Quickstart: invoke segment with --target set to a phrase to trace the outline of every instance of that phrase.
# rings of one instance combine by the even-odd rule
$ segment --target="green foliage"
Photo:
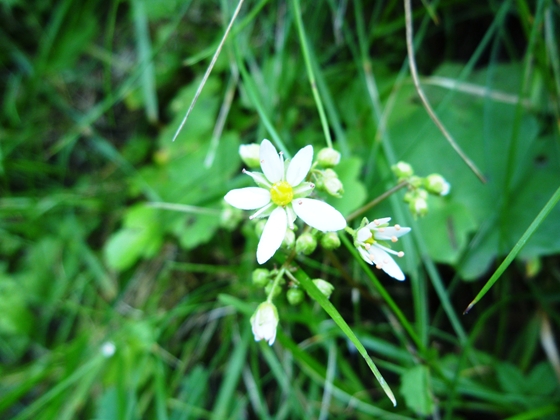
[[[560,251],[560,208],[557,204],[544,219],[537,217],[558,188],[560,177],[560,111],[559,8],[553,0],[474,3],[467,0],[413,3],[414,33],[421,85],[443,124],[488,180],[483,185],[455,152],[427,114],[408,73],[402,1],[245,1],[215,66],[177,140],[172,139],[194,97],[237,2],[157,0],[109,1],[45,0],[38,2],[5,0],[1,3],[0,233],[0,417],[15,419],[185,419],[266,418],[409,419],[421,417],[510,419],[557,419],[560,405],[558,378],[558,255]],[[415,220],[403,199],[407,186],[359,214],[348,224],[355,229],[363,215],[370,220],[386,217],[413,230],[394,247],[406,253],[398,262],[408,278],[398,283],[363,261],[346,232],[338,232],[342,246],[320,246],[307,256],[279,251],[272,262],[257,267],[255,222],[224,207],[224,195],[231,189],[254,185],[238,155],[239,146],[270,138],[287,158],[309,143],[317,154],[331,139],[342,160],[334,169],[345,189],[342,199],[316,193],[348,217],[399,183],[389,168],[401,159],[410,163],[419,177],[439,172],[451,185],[449,196],[429,196],[427,216]],[[290,276],[273,290],[280,320],[275,344],[255,343],[249,320],[287,259]],[[516,261],[490,279],[483,298],[466,317],[460,316],[505,256]],[[532,222],[538,227],[518,253],[511,251]],[[311,280],[321,278],[334,288],[328,299]],[[310,231],[322,243],[327,236]]]

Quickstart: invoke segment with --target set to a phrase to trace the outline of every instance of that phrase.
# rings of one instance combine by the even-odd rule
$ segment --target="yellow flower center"
[[[284,206],[288,204],[292,201],[293,197],[293,191],[292,187],[289,183],[285,181],[274,183],[270,191],[271,197],[271,201],[275,204],[279,206]]]

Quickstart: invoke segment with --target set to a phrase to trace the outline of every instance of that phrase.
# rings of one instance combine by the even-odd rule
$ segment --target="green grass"
[[[420,83],[435,113],[458,145],[488,180],[483,184],[436,127],[420,101],[409,72],[403,1],[245,1],[206,82],[200,84],[238,4],[233,1],[43,1],[10,0],[0,3],[0,49],[2,106],[0,128],[0,417],[15,419],[265,419],[330,418],[555,419],[560,414],[558,349],[560,288],[560,208],[557,203],[560,174],[560,62],[559,58],[560,8],[555,0],[470,2],[465,0],[413,2],[414,45]],[[428,198],[428,215],[416,219],[403,200],[407,188],[398,190],[348,223],[356,230],[362,218],[392,217],[392,222],[413,228],[399,243],[406,256],[398,261],[407,278],[401,283],[361,261],[350,236],[341,231],[342,247],[331,251],[320,248],[308,256],[281,251],[264,268],[290,268],[275,302],[280,318],[275,345],[254,341],[249,318],[268,293],[251,283],[258,237],[248,212],[226,212],[223,197],[229,190],[252,185],[237,152],[240,144],[258,143],[268,137],[288,158],[310,143],[316,152],[332,143],[343,157],[337,171],[345,190],[343,197],[326,199],[347,217],[399,184],[390,167],[401,160],[411,163],[418,176],[440,173],[452,184],[449,196]],[[293,307],[286,299],[287,289],[296,285],[306,291],[303,303]],[[336,287],[327,300],[310,279],[323,278]],[[198,90],[200,94],[175,142],[171,142]]]

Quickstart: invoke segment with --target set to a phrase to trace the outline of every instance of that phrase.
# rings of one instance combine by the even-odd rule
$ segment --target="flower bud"
[[[263,231],[267,221],[266,219],[260,219],[256,222],[255,227],[255,232],[258,237],[261,237]]]
[[[392,170],[396,177],[400,180],[406,179],[412,176],[414,172],[412,166],[406,162],[402,161],[399,161],[399,162],[391,167]]]
[[[328,168],[336,166],[340,161],[341,156],[339,152],[332,148],[324,148],[319,151],[317,156],[317,160],[318,164],[324,167]]]
[[[257,287],[265,287],[269,281],[270,279],[270,274],[269,270],[262,268],[258,268],[253,271],[252,276],[252,283]]]
[[[321,236],[320,242],[321,246],[325,249],[332,250],[338,248],[341,244],[340,238],[336,232],[327,232]]]
[[[264,290],[267,295],[271,295],[270,294],[274,285],[274,281],[270,281],[266,286]],[[282,288],[279,283],[274,289],[273,295],[272,296],[273,298],[278,296],[282,291]]]
[[[332,195],[332,196],[340,198],[344,192],[343,185],[341,181],[337,178],[328,178],[324,180],[324,188],[328,194]]]
[[[298,305],[303,301],[304,297],[304,293],[301,289],[297,288],[290,288],[287,292],[286,296],[289,303],[294,306]]]
[[[329,298],[332,293],[334,289],[334,286],[330,283],[324,280],[320,279],[316,279],[312,280],[315,285],[321,292],[325,297]]]
[[[253,169],[260,168],[260,145],[256,144],[250,144],[246,145],[240,145],[239,150],[239,154],[242,160],[248,167]]]
[[[304,232],[297,238],[296,243],[296,252],[301,253],[305,255],[309,255],[316,249],[317,245],[317,240],[312,234],[308,232]]]
[[[243,218],[243,214],[241,210],[229,205],[225,205],[222,210],[220,214],[220,226],[225,229],[232,231],[236,228]]]
[[[292,249],[295,243],[295,234],[293,230],[287,228],[286,232],[282,245],[288,250]]]
[[[409,204],[409,208],[413,215],[422,217],[426,215],[428,211],[428,207],[427,200],[421,197],[416,197],[415,199],[410,201]]]
[[[444,196],[448,194],[450,190],[450,185],[441,175],[437,174],[431,174],[425,178],[424,183],[426,190],[430,193],[438,195]]]
[[[263,339],[268,342],[269,346],[273,344],[275,340],[277,327],[279,319],[277,310],[274,304],[270,302],[262,302],[259,306],[251,318],[252,331],[256,342]]]

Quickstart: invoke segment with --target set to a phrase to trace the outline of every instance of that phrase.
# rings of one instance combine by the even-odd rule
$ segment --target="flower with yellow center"
[[[291,161],[285,163],[282,154],[279,154],[270,141],[265,139],[261,144],[259,153],[262,173],[243,171],[254,179],[258,186],[231,190],[224,197],[225,201],[234,207],[245,210],[258,210],[250,218],[269,217],[262,234],[257,249],[257,260],[259,264],[263,264],[271,258],[281,245],[288,228],[292,229],[294,222],[298,216],[309,226],[324,232],[340,230],[346,228],[346,222],[342,214],[328,204],[318,200],[307,198],[313,190],[314,184],[304,181],[311,168],[313,157],[313,148],[309,145],[301,149]]]
[[[393,278],[403,281],[405,277],[399,266],[389,254],[397,255],[399,257],[404,257],[403,251],[398,252],[393,250],[388,246],[383,244],[390,242],[396,243],[399,237],[404,235],[410,232],[411,228],[397,225],[389,226],[390,217],[378,219],[357,230],[355,244],[362,258],[369,264],[374,265],[375,263],[376,268],[381,269]]]

